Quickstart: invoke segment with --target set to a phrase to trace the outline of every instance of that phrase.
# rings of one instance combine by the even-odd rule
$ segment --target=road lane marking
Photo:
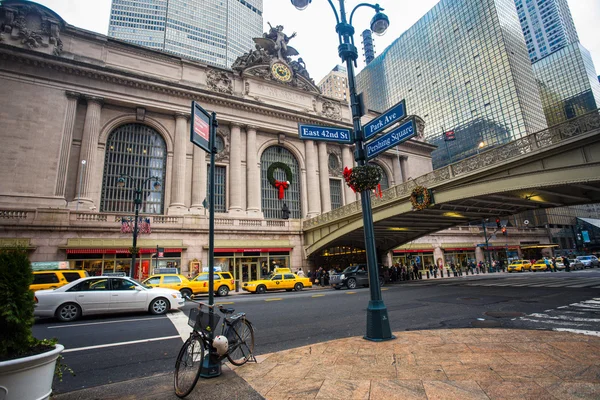
[[[157,320],[168,319],[165,317],[153,317],[149,318],[132,319],[122,320],[108,321],[89,323],[77,324],[59,325],[46,327],[49,329],[54,329],[70,327],[88,326],[92,325],[107,324],[115,323],[130,322],[134,322],[148,320]]]
[[[323,297],[326,295],[322,294],[319,294],[315,295],[310,296],[314,298],[317,297]]]
[[[170,336],[157,338],[153,338],[133,341],[115,343],[99,345],[82,347],[69,349],[66,349],[62,352],[65,353],[74,352],[88,350],[103,348],[121,346],[133,344],[145,343],[149,342],[174,339],[178,339],[182,338],[178,335]]]
[[[281,298],[274,298],[270,299],[266,299],[264,300],[265,302],[274,301],[279,301],[284,299]]]
[[[385,291],[389,289],[387,288],[381,288],[381,291]]]
[[[356,294],[356,292],[352,292],[348,291],[350,292],[346,292],[346,294]]]
[[[189,336],[192,329],[188,324],[189,316],[189,311],[187,314],[181,310],[175,313],[171,313],[167,314],[168,317],[176,330],[179,334],[180,338],[185,342]]]
[[[590,336],[596,336],[600,337],[600,332],[596,331],[584,330],[575,329],[563,328],[553,328],[554,331],[570,332],[574,333],[587,335]]]
[[[236,304],[233,302],[220,302],[216,303],[216,305],[227,305]]]

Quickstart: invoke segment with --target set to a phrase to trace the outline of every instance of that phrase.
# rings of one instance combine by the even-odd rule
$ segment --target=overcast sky
[[[265,27],[269,21],[273,25],[283,25],[288,36],[295,31],[298,35],[289,44],[297,49],[306,63],[308,71],[317,82],[340,61],[337,52],[337,35],[335,31],[335,19],[327,0],[313,0],[312,4],[304,11],[299,11],[293,7],[290,0],[263,0],[263,17]],[[108,29],[111,0],[36,0],[56,12],[69,24],[106,35]],[[391,24],[387,33],[381,37],[375,36],[375,49],[377,55],[436,4],[440,0],[378,0],[379,4],[385,8]],[[597,73],[600,73],[600,4],[600,0],[567,0],[582,44],[591,52]],[[369,26],[369,22],[374,12],[364,6],[356,12],[353,23],[357,31],[355,39],[360,54],[359,69],[363,67],[360,33]],[[346,6],[350,9],[362,1],[356,0],[346,0]]]

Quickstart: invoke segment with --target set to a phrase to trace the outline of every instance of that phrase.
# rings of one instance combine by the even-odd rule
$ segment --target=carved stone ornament
[[[269,24],[271,30],[265,34],[260,38],[254,38],[255,45],[255,49],[251,49],[246,53],[237,58],[231,67],[233,71],[240,75],[259,77],[260,78],[306,91],[321,94],[320,90],[316,85],[306,69],[306,65],[302,58],[293,61],[290,57],[298,55],[298,52],[292,47],[287,44],[295,35],[288,36],[283,33],[283,26],[279,25],[274,27]]]
[[[322,115],[327,118],[337,120],[341,120],[342,117],[341,112],[341,108],[339,104],[331,102],[332,101],[326,100],[322,102]]]
[[[223,143],[222,149],[218,149],[219,151],[215,155],[215,162],[228,162],[230,155],[230,131],[225,128],[218,128],[216,133],[217,141],[222,140],[222,145]],[[207,161],[210,157],[210,154],[206,152],[206,157]]]
[[[232,81],[227,72],[214,69],[209,69],[207,75],[207,85],[210,90],[221,93],[229,94],[233,94],[233,90]]]
[[[42,6],[36,4],[13,0],[3,1],[0,7],[0,42],[18,47],[41,51],[49,54],[60,55],[63,49],[63,44],[60,38],[60,31],[64,29],[65,23],[62,18],[50,10]]]

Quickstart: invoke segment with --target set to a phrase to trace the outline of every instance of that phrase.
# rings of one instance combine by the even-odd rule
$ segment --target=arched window
[[[136,188],[142,190],[140,197],[142,201],[140,208],[140,213],[162,214],[164,207],[164,191],[166,163],[166,144],[160,134],[150,127],[140,124],[126,124],[115,129],[109,136],[106,147],[100,210],[104,212],[133,212]],[[121,175],[127,175],[125,186],[121,188],[117,185],[117,181]],[[154,180],[145,180],[153,176],[158,177],[161,186],[157,189],[154,188]]]
[[[290,218],[301,219],[300,188],[300,172],[297,161],[290,151],[280,146],[273,146],[266,149],[261,156],[261,177],[262,209],[265,218],[276,218],[278,219],[282,217],[282,208],[284,201],[290,211]],[[267,176],[269,167],[276,162],[280,162],[285,164],[291,169],[292,177],[289,187],[284,192],[284,199],[280,200],[278,197],[279,190],[271,185]],[[275,180],[283,181],[287,181],[286,172],[278,167],[273,173]]]

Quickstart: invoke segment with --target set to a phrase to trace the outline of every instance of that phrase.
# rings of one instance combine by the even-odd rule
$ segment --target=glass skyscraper
[[[548,125],[554,125],[594,110],[600,107],[600,84],[596,76],[596,72],[589,52],[577,42],[565,47],[534,63],[533,68],[540,92],[542,104]]]
[[[112,0],[111,12],[108,36],[191,59],[222,67],[230,67],[237,57],[254,48],[253,38],[262,36],[263,21],[262,14],[262,0]]]
[[[532,62],[536,61],[572,43],[578,42],[578,38],[574,23],[568,5],[567,0],[514,0],[517,10],[520,23],[524,34],[529,56]]]
[[[513,0],[442,0],[357,75],[358,92],[364,92],[366,107],[381,112],[405,98],[408,113],[420,116],[425,122],[425,139],[439,147],[432,153],[434,169],[489,148],[546,128],[546,123],[537,87]],[[444,132],[454,131],[455,141],[444,141]]]

